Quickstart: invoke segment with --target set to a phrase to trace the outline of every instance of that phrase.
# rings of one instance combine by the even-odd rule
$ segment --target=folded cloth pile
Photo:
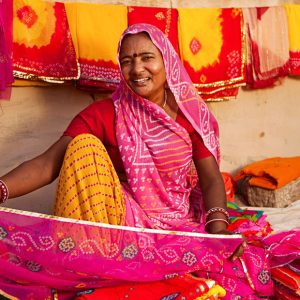
[[[236,176],[235,179],[237,181],[245,178],[246,177],[250,177],[249,184],[253,186],[261,187],[267,189],[277,189],[283,186],[300,177],[300,156],[296,157],[284,157],[286,158],[278,157],[270,158],[252,163],[243,168]]]
[[[202,300],[207,299],[211,300],[220,299],[224,297],[226,293],[222,287],[216,284],[214,280],[200,278],[187,274],[160,281],[140,283],[131,283],[123,285],[102,288],[78,293],[76,300],[89,300],[100,299],[105,300],[136,299],[151,299],[155,300],[164,299],[175,299],[198,300]]]
[[[279,299],[286,300],[290,300],[299,299],[300,297],[300,273],[288,267],[278,267],[271,270],[272,277],[275,282],[275,294],[278,300]]]

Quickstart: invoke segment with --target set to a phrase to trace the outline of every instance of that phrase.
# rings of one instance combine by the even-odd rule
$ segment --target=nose
[[[134,75],[141,74],[139,73],[143,72],[144,68],[143,62],[140,60],[141,59],[135,58],[132,64],[131,73]]]

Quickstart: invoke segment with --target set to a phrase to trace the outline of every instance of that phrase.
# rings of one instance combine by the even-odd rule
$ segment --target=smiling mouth
[[[135,85],[139,85],[141,86],[147,83],[148,80],[149,82],[150,78],[148,77],[144,78],[143,78],[132,80],[132,81]]]

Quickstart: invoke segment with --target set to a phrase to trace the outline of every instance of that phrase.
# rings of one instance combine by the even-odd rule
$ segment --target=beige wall
[[[228,102],[210,103],[209,106],[219,121],[221,137],[222,170],[233,173],[243,166],[253,161],[273,156],[300,156],[300,135],[298,130],[300,126],[300,79],[287,78],[282,85],[270,89],[251,91],[241,90],[236,100],[232,100]],[[91,96],[72,87],[23,87],[13,88],[11,101],[0,101],[0,176],[25,160],[29,159],[40,153],[53,143],[61,134],[73,116],[87,105],[93,101]],[[55,182],[49,186],[17,199],[12,199],[7,202],[6,206],[14,208],[46,213],[51,213],[55,188]]]

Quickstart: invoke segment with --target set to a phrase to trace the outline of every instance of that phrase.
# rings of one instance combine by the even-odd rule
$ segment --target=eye
[[[153,59],[155,58],[151,55],[145,55],[145,57],[144,55],[142,59],[145,61],[148,61],[152,59]]]
[[[121,66],[125,66],[130,64],[131,62],[131,60],[129,59],[124,59],[120,61]]]

